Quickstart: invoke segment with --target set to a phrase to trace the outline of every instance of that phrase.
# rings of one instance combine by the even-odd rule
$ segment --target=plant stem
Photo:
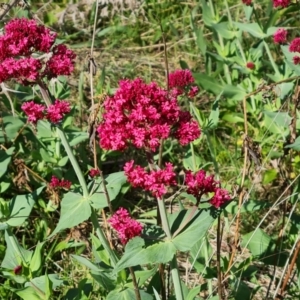
[[[110,247],[106,238],[100,226],[98,221],[96,212],[95,212],[94,208],[90,208],[92,209],[91,218],[92,224],[96,231],[96,233],[100,241],[107,253],[108,253],[113,267],[115,267],[118,261],[118,260],[115,253],[114,252]]]
[[[176,298],[178,300],[184,300],[183,295],[180,278],[179,272],[177,264],[176,255],[174,255],[172,260],[171,263],[171,273],[174,285],[175,292]],[[157,199],[158,205],[158,206],[161,218],[162,226],[168,238],[169,239],[173,238],[172,237],[169,225],[167,218],[167,214],[165,204],[163,199]]]
[[[263,42],[265,48],[270,61],[273,68],[277,77],[278,77],[278,81],[281,77],[281,76],[277,66],[276,63],[275,63],[270,50],[268,45],[265,41],[264,39]]]
[[[134,271],[132,267],[129,267],[130,273],[132,277],[134,287],[136,299],[139,300],[141,300],[140,292],[138,287],[138,283],[137,283]]]
[[[82,172],[76,159],[76,158],[73,153],[65,134],[58,126],[57,128],[57,132],[66,151],[79,182],[82,189],[83,195],[86,199],[89,195],[87,185]],[[39,85],[42,96],[48,108],[53,102],[53,97],[43,82],[40,82]]]
[[[221,224],[220,216],[218,216],[217,231],[217,265],[218,287],[218,291],[219,299],[221,300],[223,299],[222,292],[222,277],[220,263],[220,258],[221,238],[221,232],[220,227],[221,229],[220,222]]]

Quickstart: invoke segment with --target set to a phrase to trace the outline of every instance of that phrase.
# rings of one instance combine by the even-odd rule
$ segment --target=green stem
[[[280,80],[281,76],[277,66],[273,58],[270,50],[268,45],[265,41],[264,39],[263,42],[265,48],[270,61],[273,68],[275,72],[277,77],[278,77],[278,80]]]
[[[117,257],[113,250],[110,247],[108,243],[107,239],[104,234],[99,224],[95,210],[92,208],[91,218],[92,224],[96,231],[96,233],[100,241],[107,253],[108,253],[113,267],[115,267],[118,261]]]
[[[61,140],[62,144],[63,144],[74,170],[77,177],[81,186],[83,192],[83,196],[86,198],[88,198],[89,194],[86,182],[84,178],[83,174],[77,161],[76,157],[75,157],[64,132],[59,128],[57,126],[57,131]]]
[[[175,291],[176,299],[179,300],[183,300],[183,293],[181,284],[179,271],[178,269],[176,255],[174,255],[172,260],[171,263],[171,273]],[[158,198],[157,201],[161,219],[162,226],[169,240],[170,239],[172,238],[170,227],[169,224],[167,217],[167,214],[165,204],[163,199]]]
[[[89,194],[86,182],[84,178],[84,176],[74,155],[68,141],[64,132],[58,127],[57,128],[57,132],[66,151],[71,163],[77,177],[82,189],[83,195],[86,199],[89,195]],[[40,82],[39,85],[42,96],[48,108],[51,104],[52,104],[54,99],[48,90],[44,83]]]

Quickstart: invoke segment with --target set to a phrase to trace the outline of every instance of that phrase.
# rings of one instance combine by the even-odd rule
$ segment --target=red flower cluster
[[[282,8],[289,6],[290,4],[290,0],[273,0],[273,7],[284,7]]]
[[[197,122],[191,119],[191,115],[187,112],[184,119],[181,117],[183,112],[181,110],[178,103],[177,96],[161,88],[155,83],[146,84],[138,78],[132,81],[128,80],[120,80],[119,87],[114,96],[106,98],[104,105],[105,111],[103,115],[103,120],[97,129],[100,139],[100,146],[105,149],[118,150],[124,150],[131,144],[137,148],[144,148],[152,151],[156,151],[160,144],[160,139],[165,139],[171,136],[178,138],[180,143],[184,145],[199,137],[201,133]],[[189,131],[189,136],[181,136]],[[190,118],[185,118],[187,113]]]
[[[300,38],[298,38],[300,37],[296,38],[290,43],[289,50],[291,52],[296,52],[300,53]],[[296,65],[300,64],[300,56],[298,55],[297,55],[293,57],[293,61],[295,65]]]
[[[44,118],[48,119],[50,122],[54,123],[58,123],[63,119],[64,115],[70,112],[70,106],[69,102],[60,100],[57,99],[54,104],[50,105],[48,108],[44,105],[38,104],[33,101],[26,102],[22,104],[21,108],[25,113],[28,117],[28,121],[33,123],[36,124],[38,120],[40,120]]]
[[[59,180],[56,176],[52,176],[50,183],[50,187],[55,188],[63,188],[69,190],[72,184],[70,181],[63,179]]]
[[[62,101],[57,99],[54,104],[50,105],[47,109],[47,112],[46,117],[50,122],[54,123],[58,123],[63,119],[64,115],[70,112],[70,106],[69,102],[65,101]]]
[[[11,79],[15,79],[21,83],[26,84],[31,84],[46,76],[50,79],[59,75],[70,75],[73,69],[75,54],[63,45],[54,46],[51,54],[51,50],[56,38],[56,33],[51,33],[49,29],[42,25],[38,25],[36,21],[23,18],[19,19],[14,19],[8,22],[5,26],[5,34],[0,37],[0,83]],[[42,54],[39,56],[35,55],[38,53]],[[34,58],[31,54],[35,54]]]
[[[151,192],[154,197],[161,198],[167,191],[166,187],[171,185],[175,186],[177,184],[175,180],[175,174],[173,170],[173,167],[171,163],[166,163],[166,168],[163,170],[152,171],[148,172],[140,166],[134,166],[134,161],[132,160],[126,163],[124,167],[125,174],[129,183],[134,187],[139,187],[147,191]]]
[[[111,225],[117,232],[122,244],[124,245],[131,239],[136,236],[140,236],[143,228],[141,224],[137,221],[131,218],[127,210],[121,207],[115,213],[108,221]]]
[[[174,90],[172,92],[175,94],[180,95],[184,93],[184,91],[186,91],[189,97],[193,97],[199,92],[198,87],[194,86],[192,86],[194,83],[194,79],[190,70],[184,69],[186,70],[177,70],[172,73],[169,74],[169,79],[168,77],[169,83],[169,88]]]
[[[283,29],[284,28],[280,28],[274,33],[273,37],[274,43],[282,44],[286,43],[287,39],[287,32],[288,34],[287,30]]]
[[[214,175],[206,176],[205,170],[201,170],[194,174],[190,171],[187,171],[186,174],[185,182],[187,186],[187,193],[194,195],[198,200],[205,194],[210,193],[214,193],[214,195],[209,202],[214,206],[218,208],[231,199],[227,190],[220,188],[220,183],[214,179]]]
[[[255,64],[252,62],[247,62],[246,67],[249,69],[254,70],[255,68]]]
[[[252,4],[252,0],[242,0],[243,4],[246,4],[244,5],[250,6]]]
[[[91,168],[93,169],[90,169],[89,173],[90,177],[94,178],[95,177],[99,176],[100,174],[100,173],[99,169]]]

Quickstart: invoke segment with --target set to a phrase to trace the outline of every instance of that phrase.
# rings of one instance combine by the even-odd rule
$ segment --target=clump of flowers
[[[246,4],[244,5],[250,6],[252,4],[252,0],[242,0],[243,4]]]
[[[281,44],[282,44],[286,43],[287,39],[287,32],[288,34],[287,30],[283,29],[284,28],[280,28],[274,33],[273,37],[274,43]]]
[[[290,4],[290,0],[273,0],[273,7],[284,7],[282,8],[289,6]]]
[[[46,118],[51,122],[55,124],[56,123],[58,123],[63,119],[64,115],[70,112],[70,106],[69,102],[56,99],[54,104],[50,105],[47,109],[47,111]]]
[[[52,33],[49,29],[42,25],[37,24],[36,20],[31,20],[24,18],[10,20],[4,27],[4,34],[0,36],[0,83],[9,80],[14,79],[23,84],[33,84],[47,76],[50,79],[62,75],[70,75],[74,68],[74,60],[76,55],[64,45],[54,45],[56,37],[56,33]]]
[[[204,194],[214,193],[214,196],[209,200],[210,204],[218,208],[231,199],[229,194],[227,190],[221,188],[219,182],[215,180],[213,175],[207,176],[205,170],[201,170],[193,174],[191,171],[187,171],[186,174],[185,183],[187,187],[187,193],[194,195],[199,202],[201,198]]]
[[[167,186],[176,186],[175,173],[173,170],[173,165],[170,163],[166,163],[165,169],[158,170],[147,172],[145,169],[138,165],[135,166],[133,159],[125,164],[124,168],[125,174],[129,183],[134,187],[140,187],[146,191],[150,191],[154,197],[160,198],[167,193]]]
[[[133,80],[123,80],[119,82],[119,87],[114,96],[107,98],[104,103],[105,110],[103,116],[103,120],[97,129],[100,140],[100,146],[105,149],[116,150],[124,150],[131,145],[137,148],[143,148],[147,150],[156,151],[160,144],[160,140],[172,137],[178,138],[180,143],[184,145],[199,137],[201,133],[197,122],[192,119],[189,112],[185,113],[190,116],[187,122],[181,118],[182,112],[177,99],[178,96],[163,89],[153,82],[149,84],[144,83],[140,78]],[[187,137],[181,136],[189,129],[191,134]],[[188,76],[184,81],[186,83],[191,82],[191,80]],[[184,83],[177,82],[180,86]],[[182,125],[185,121],[185,126]]]
[[[139,236],[140,236],[143,228],[142,224],[135,220],[131,218],[127,210],[121,207],[115,213],[108,221],[112,227],[113,228],[117,231],[119,238],[122,244],[125,245],[128,241],[134,237]]]
[[[186,70],[177,70],[172,73],[170,73],[168,78],[169,84],[169,88],[172,89],[174,94],[180,95],[186,92],[188,96],[192,98],[193,97],[197,94],[199,90],[197,86],[193,86],[194,82],[194,78],[190,70],[184,69]]]
[[[300,38],[298,38],[300,37],[296,38],[290,43],[289,50],[291,52],[295,52],[300,53]],[[297,55],[293,57],[294,64],[296,65],[300,64],[300,56],[298,55]]]
[[[27,116],[28,117],[28,121],[34,124],[36,124],[38,120],[44,119],[45,118],[51,122],[55,124],[60,122],[66,114],[70,112],[70,106],[69,102],[57,99],[54,104],[50,105],[48,108],[44,105],[38,104],[33,101],[26,102],[22,104],[21,108]]]
[[[63,179],[61,179],[61,180],[57,178],[57,177],[53,175],[50,182],[50,187],[53,188],[63,188],[69,190],[72,184],[70,181]]]
[[[92,168],[91,170],[90,168],[89,174],[91,178],[92,178],[96,177],[100,175],[100,173],[99,169]]]
[[[45,109],[46,109],[45,105],[35,103],[34,101],[29,101],[22,104],[21,108],[27,116],[28,117],[28,121],[34,124],[36,124],[38,120],[40,120],[44,118],[45,113]]]

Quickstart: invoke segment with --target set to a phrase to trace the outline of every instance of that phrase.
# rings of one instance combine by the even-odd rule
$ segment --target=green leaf
[[[94,264],[87,259],[81,256],[75,255],[70,255],[75,259],[81,264],[85,266],[89,269],[93,271],[98,272],[99,270],[99,268]]]
[[[237,100],[239,101],[243,100],[243,99],[247,93],[246,92],[243,88],[236,86],[229,85],[225,85],[223,91],[223,96],[225,96],[225,97],[233,100]]]
[[[219,121],[219,101],[222,94],[220,94],[214,102],[213,101],[212,108],[210,114],[208,123],[208,127],[211,129],[216,127]]]
[[[209,27],[216,23],[216,22],[213,16],[210,8],[207,4],[206,0],[201,0],[202,16],[204,24]]]
[[[223,90],[223,85],[221,84],[215,79],[205,74],[199,73],[193,73],[193,75],[197,84],[198,85],[199,85],[204,89],[213,93],[216,95],[219,95]]]
[[[103,262],[107,265],[110,265],[110,259],[108,253],[106,252],[99,239],[92,234],[91,233],[92,244],[92,248],[93,256],[95,257],[95,261],[98,262]]]
[[[53,283],[49,278],[47,274],[45,274],[45,296],[47,297],[45,297],[47,300],[50,299],[51,295],[52,297],[53,291],[52,293],[53,289]]]
[[[5,256],[2,262],[1,267],[7,269],[13,270],[14,268],[22,263],[27,265],[30,261],[32,256],[32,251],[27,250],[20,246],[15,236],[11,233],[7,231],[5,231],[5,239],[7,247],[6,248]]]
[[[64,157],[57,162],[59,163],[57,163],[59,167],[64,167],[67,163],[69,159],[69,158],[70,157],[66,156]]]
[[[68,192],[63,198],[61,204],[61,213],[58,225],[49,237],[49,238],[53,236],[60,231],[64,229],[73,227],[83,222],[89,218],[91,214],[91,208],[88,199],[85,199],[82,195],[72,192]]]
[[[22,225],[29,216],[37,198],[42,191],[45,187],[46,186],[43,186],[39,188],[36,191],[31,194],[21,195],[15,196],[9,203],[9,213],[10,211],[8,218],[9,219],[4,222],[0,222],[0,226],[5,224],[11,226],[18,226]]]
[[[254,257],[261,257],[263,256],[273,248],[274,244],[274,243],[270,236],[265,233],[262,229],[258,228],[258,229],[242,236],[242,245],[243,247],[247,247]]]
[[[263,112],[265,116],[264,122],[264,126],[274,133],[286,134],[286,132],[288,129],[292,119],[287,112],[279,112],[263,111]]]
[[[117,276],[112,275],[111,272],[106,272],[96,271],[98,272],[93,271],[92,270],[91,275],[106,291],[111,291],[115,289],[117,284],[116,277]]]
[[[112,291],[107,295],[106,300],[129,300],[136,299],[135,293],[134,289],[130,288],[122,288],[124,289],[119,289]],[[153,296],[149,294],[142,290],[140,290],[140,293],[141,299],[146,300],[153,300]]]
[[[112,201],[116,198],[120,191],[123,185],[126,183],[127,179],[123,171],[121,172],[113,173],[105,177],[105,182],[110,201]],[[108,206],[107,200],[104,191],[103,183],[101,178],[97,178],[94,182],[88,186],[93,190],[93,195],[89,198],[93,207],[97,209],[103,208]]]
[[[41,268],[43,264],[42,263],[42,252],[44,244],[44,242],[42,243],[39,242],[36,247],[33,255],[30,262],[30,269],[32,273],[33,277],[36,277]]]
[[[231,123],[244,123],[244,118],[243,118],[241,113],[237,113],[233,114],[229,113],[227,114],[226,114],[221,118],[224,120]]]
[[[88,133],[86,132],[78,132],[74,131],[70,132],[66,131],[66,135],[69,142],[70,146],[74,146],[88,139],[89,137]]]
[[[139,237],[135,237],[128,242],[125,248],[125,252],[120,260],[115,267],[114,272],[116,273],[125,268],[138,265],[150,263],[166,263],[170,261],[176,252],[176,248],[171,241],[158,242],[147,247],[145,247],[145,241]]]
[[[5,151],[1,150],[0,151],[0,178],[6,173],[8,166],[11,160],[11,157],[14,151],[15,147],[12,147]]]
[[[32,287],[27,287],[23,289],[15,292],[18,296],[25,300],[29,300],[27,299],[34,300],[44,300],[44,296],[39,293]]]
[[[50,138],[54,138],[55,136],[51,128],[51,126],[49,122],[40,120],[37,124],[37,139],[44,140],[49,140]]]
[[[63,280],[59,278],[57,274],[50,274],[46,275],[34,278],[25,284],[26,287],[36,287],[44,293],[46,293],[46,281],[49,280],[52,282],[52,289],[54,290],[63,284]],[[47,279],[46,280],[46,276],[49,278]]]
[[[285,148],[290,148],[296,151],[300,151],[300,136],[298,136],[294,142],[293,144],[290,144],[284,147]]]
[[[190,290],[186,298],[186,300],[194,300],[195,298],[199,293],[201,289],[201,286],[198,286]]]
[[[241,30],[247,32],[253,36],[258,38],[262,39],[266,37],[266,35],[261,28],[257,23],[245,23],[233,22],[235,26],[236,26]]]
[[[196,212],[191,220],[185,228],[183,232],[182,232],[172,239],[173,244],[175,245],[177,250],[182,251],[188,251],[201,239],[205,236],[208,230],[211,226],[214,220],[214,218],[210,210],[200,211]],[[186,218],[189,218],[191,210],[186,211]],[[182,220],[185,222],[185,219]]]
[[[137,280],[139,286],[142,286],[150,277],[154,276],[157,271],[157,264],[155,267],[149,270],[147,270],[135,271],[136,280]]]
[[[14,140],[18,134],[19,131],[24,125],[25,124],[20,118],[11,116],[7,116],[3,117],[3,122],[7,139],[10,141]]]
[[[241,208],[240,213],[246,213],[244,212],[251,213],[252,211],[256,211],[258,210],[260,211],[267,208],[271,206],[270,202],[269,201],[255,200],[249,200],[243,204]],[[227,205],[225,209],[228,213],[235,214],[238,212],[239,206],[237,202],[233,201]]]
[[[40,151],[39,151],[43,161],[56,164],[57,162],[57,160],[49,155],[47,151],[43,148],[40,148]]]
[[[212,27],[220,36],[226,39],[233,39],[236,35],[237,37],[238,32],[236,32],[232,30],[228,29],[228,26],[229,22],[220,22],[222,23],[213,24]]]

